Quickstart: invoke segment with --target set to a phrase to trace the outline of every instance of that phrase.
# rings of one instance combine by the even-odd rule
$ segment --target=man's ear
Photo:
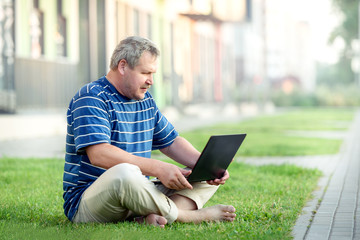
[[[125,69],[127,66],[127,61],[125,59],[121,59],[118,64],[118,70],[120,74],[124,74],[125,70]]]

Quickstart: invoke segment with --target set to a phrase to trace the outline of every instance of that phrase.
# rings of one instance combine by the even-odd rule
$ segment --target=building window
[[[44,54],[44,13],[39,8],[39,0],[33,0],[33,7],[32,11],[30,15],[30,26],[31,48],[31,53],[32,57],[37,58]]]
[[[67,37],[66,33],[67,21],[65,17],[63,16],[62,11],[62,0],[57,0],[57,20],[56,39],[55,37],[56,45],[56,52],[57,56],[62,56],[66,57],[67,55],[67,40],[66,42]]]

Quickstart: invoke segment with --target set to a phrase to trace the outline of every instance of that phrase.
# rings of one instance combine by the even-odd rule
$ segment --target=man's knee
[[[86,222],[90,221],[101,222],[109,222],[123,220],[127,217],[129,211],[124,203],[125,194],[123,193],[128,191],[132,188],[131,185],[136,185],[134,182],[137,177],[142,176],[141,170],[137,166],[130,164],[119,164],[109,169],[95,182],[87,189],[82,197],[77,217],[74,221],[77,222]]]
[[[109,169],[107,170],[113,172],[114,172],[118,175],[125,175],[130,173],[132,174],[136,174],[138,172],[142,173],[141,172],[139,167],[133,164],[126,163],[123,163],[116,165]]]
[[[135,165],[126,163],[122,163],[115,166],[107,170],[109,172],[106,174],[110,176],[110,180],[115,189],[119,189],[121,187],[132,185],[136,184],[139,179],[140,178],[144,177],[139,167]]]

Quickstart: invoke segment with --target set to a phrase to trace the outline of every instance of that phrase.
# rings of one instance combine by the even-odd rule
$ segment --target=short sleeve
[[[159,110],[159,109],[155,108],[155,126],[153,138],[153,150],[161,149],[169,146],[174,142],[175,138],[179,135],[178,133],[173,126]]]
[[[84,149],[89,146],[101,143],[110,143],[111,134],[111,130],[109,116],[106,105],[103,99],[102,99],[97,96],[85,95],[76,99],[72,104],[71,113],[73,121],[72,125],[75,143],[76,151],[80,154],[85,154]]]

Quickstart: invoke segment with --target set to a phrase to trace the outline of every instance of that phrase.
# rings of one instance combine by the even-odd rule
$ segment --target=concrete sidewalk
[[[11,115],[0,115],[0,157],[41,158],[64,158],[65,152],[66,128],[66,109],[57,110],[42,112],[28,112]],[[169,120],[179,132],[186,131],[200,127],[209,126],[219,122],[235,122],[261,114],[274,114],[274,109],[270,105],[265,111],[260,112],[257,107],[250,104],[248,105],[236,106],[231,104],[221,105],[200,104],[198,105],[192,105],[182,109],[182,113],[173,108],[166,108],[161,111]]]
[[[0,115],[0,157],[13,157],[28,158],[35,157],[46,158],[59,157],[63,158],[65,151],[66,121],[66,110],[56,110],[58,111],[34,112],[28,113],[24,112],[19,114],[4,114]]]

